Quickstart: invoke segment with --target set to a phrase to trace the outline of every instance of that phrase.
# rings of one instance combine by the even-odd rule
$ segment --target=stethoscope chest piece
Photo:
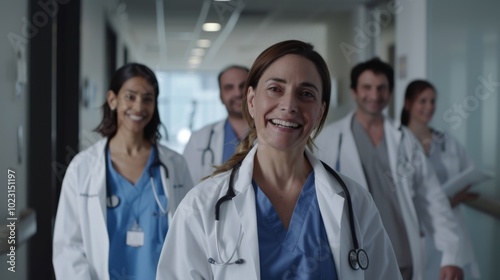
[[[107,196],[106,203],[108,208],[115,208],[120,204],[120,200],[117,195],[112,195],[108,197]]]
[[[357,270],[361,268],[362,270],[366,270],[368,268],[369,264],[369,260],[367,255],[365,251],[362,249],[354,250],[354,249],[349,252],[349,263],[352,268],[352,269]]]

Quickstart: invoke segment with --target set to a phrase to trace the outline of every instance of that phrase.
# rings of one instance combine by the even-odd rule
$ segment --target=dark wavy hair
[[[125,82],[130,79],[136,77],[141,77],[145,79],[149,85],[153,87],[155,98],[155,109],[151,121],[146,126],[144,130],[144,138],[155,144],[160,138],[159,127],[161,123],[158,110],[158,101],[159,89],[157,80],[155,74],[151,69],[144,65],[136,63],[130,63],[123,66],[116,71],[113,76],[108,90],[111,91],[118,96],[120,90]],[[106,100],[102,106],[103,116],[100,124],[96,127],[95,131],[99,133],[104,137],[112,138],[117,133],[117,114],[116,110],[111,110],[111,109]]]
[[[277,60],[286,55],[292,54],[306,58],[314,64],[320,76],[322,83],[322,101],[326,104],[324,113],[320,122],[312,137],[308,141],[308,146],[312,147],[314,138],[320,133],[326,119],[328,113],[331,95],[331,81],[329,71],[326,63],[319,53],[316,52],[311,44],[296,40],[289,40],[277,43],[264,50],[257,58],[251,68],[246,81],[244,94],[242,102],[242,109],[243,115],[249,125],[250,130],[246,137],[242,140],[233,156],[223,165],[217,168],[212,175],[215,175],[231,169],[237,164],[243,160],[253,146],[253,142],[257,137],[257,133],[254,120],[250,115],[247,102],[248,92],[249,87],[257,88],[257,85],[261,77],[267,68]]]
[[[352,90],[356,90],[359,78],[362,73],[368,70],[376,74],[381,74],[385,75],[388,80],[390,92],[392,92],[394,87],[394,71],[391,65],[380,60],[379,58],[375,57],[365,62],[357,64],[351,71],[351,82],[350,86]]]
[[[420,94],[427,89],[432,89],[436,93],[435,87],[429,82],[425,80],[413,80],[407,87],[405,93],[405,98],[403,108],[401,114],[401,124],[407,126],[408,126],[409,122],[410,115],[409,110],[407,107],[411,107]]]

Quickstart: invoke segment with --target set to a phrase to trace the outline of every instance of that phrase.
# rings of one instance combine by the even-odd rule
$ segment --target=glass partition
[[[433,122],[434,126],[455,136],[466,149],[468,154],[479,168],[493,175],[495,179],[476,185],[473,189],[486,197],[500,201],[500,180],[499,176],[500,162],[500,116],[498,112],[500,105],[500,28],[498,17],[500,2],[491,0],[484,1],[450,0],[428,1],[428,56],[427,61],[428,78],[436,87],[438,94],[437,109]],[[500,223],[491,216],[479,212],[468,207],[465,214],[466,223],[472,238],[476,255],[480,268],[482,279],[496,279],[500,273],[500,267],[495,263],[500,257],[500,240]]]
[[[158,101],[159,110],[161,121],[164,126],[161,130],[162,138],[160,142],[176,151],[182,153],[192,131],[194,131],[208,124],[224,118],[228,115],[219,97],[219,91],[217,79],[217,73],[213,72],[156,72],[158,80],[160,93]]]

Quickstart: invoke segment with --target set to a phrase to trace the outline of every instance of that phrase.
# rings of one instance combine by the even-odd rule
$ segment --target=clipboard
[[[455,176],[451,178],[446,182],[442,186],[445,193],[449,198],[464,188],[469,185],[475,185],[479,183],[493,178],[493,176],[483,171],[477,169],[472,166]]]

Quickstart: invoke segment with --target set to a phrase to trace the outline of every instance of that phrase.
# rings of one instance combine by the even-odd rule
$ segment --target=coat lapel
[[[235,177],[235,183],[234,187],[236,195],[233,199],[233,203],[239,218],[243,231],[244,237],[241,245],[248,248],[252,256],[253,267],[256,272],[260,271],[260,265],[258,239],[257,219],[256,215],[255,196],[252,185],[253,164],[255,153],[257,149],[255,145],[247,155]],[[256,274],[255,278],[251,277],[248,279],[260,279],[260,274]]]
[[[347,207],[345,199],[345,194],[339,182],[334,179],[316,158],[315,159],[307,150],[306,153],[315,173],[315,183],[317,194],[318,203],[323,220],[328,239],[329,245],[332,251],[339,279],[363,279],[363,273],[357,272],[350,268],[347,257],[350,250],[354,248],[347,215],[344,214],[344,208]]]
[[[368,186],[361,163],[360,156],[356,144],[352,131],[351,126],[352,119],[354,116],[354,112],[351,112],[348,116],[343,119],[341,125],[342,140],[342,144],[340,148],[340,169],[338,171],[350,177],[359,183],[366,189],[368,190]]]
[[[86,164],[88,164],[89,172],[88,178],[89,182],[88,194],[91,195],[97,194],[98,199],[87,199],[86,211],[89,235],[92,240],[92,249],[102,254],[97,254],[100,259],[93,262],[99,265],[101,271],[108,271],[109,245],[106,218],[107,220],[106,189],[106,169],[105,150],[107,139],[103,139],[96,143],[94,153],[94,158]]]
[[[99,198],[99,203],[96,205],[88,206],[96,210],[99,214],[98,225],[101,226],[106,227],[106,212],[107,208],[106,203],[106,169],[107,171],[106,163],[105,152],[106,143],[107,139],[103,139],[96,146],[96,158],[92,161],[91,166],[88,167],[92,170],[89,172],[90,176],[89,193],[94,194],[98,194]]]
[[[214,154],[214,164],[217,165],[221,165],[222,163],[223,152],[224,140],[224,127],[226,120],[224,120],[219,122],[214,125],[214,132],[213,139],[211,144],[213,148]]]
[[[398,154],[399,148],[403,134],[400,128],[396,125],[391,122],[388,118],[384,118],[384,135],[386,138],[386,142],[388,147],[396,147],[394,148],[387,148],[391,171],[394,179],[397,174]],[[397,184],[397,180],[393,183]]]

